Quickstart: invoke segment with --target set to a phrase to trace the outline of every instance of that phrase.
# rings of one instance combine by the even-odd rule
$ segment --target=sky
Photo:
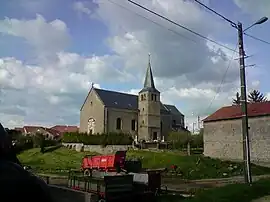
[[[79,125],[79,118],[80,108],[90,88],[92,83],[98,88],[135,94],[142,88],[148,61],[148,54],[151,53],[151,61],[156,87],[161,93],[161,99],[163,103],[176,105],[181,112],[185,114],[187,126],[191,127],[199,115],[202,119],[223,106],[230,105],[240,87],[239,74],[238,55],[233,51],[237,46],[237,31],[227,22],[216,15],[208,11],[192,0],[133,0],[136,2],[186,27],[223,45],[218,45],[197,36],[148,12],[124,0],[90,0],[86,1],[68,0],[2,0],[0,10],[0,120],[5,127],[14,127],[26,125],[33,125],[52,126],[58,124]],[[241,21],[244,28],[252,24],[264,16],[270,17],[270,0],[264,0],[200,0],[204,3],[235,22]],[[255,89],[260,90],[270,99],[270,88],[267,81],[270,75],[268,70],[270,45],[245,36],[244,43],[246,54],[251,56],[246,61],[247,65],[256,64],[246,69],[248,91]],[[270,42],[270,21],[260,25],[255,26],[247,33]]]

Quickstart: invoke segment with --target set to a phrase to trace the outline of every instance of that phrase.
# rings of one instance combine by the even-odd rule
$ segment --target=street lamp
[[[268,20],[268,18],[267,17],[263,17],[248,27],[244,30],[242,31],[245,32],[246,31],[252,27],[256,25],[262,24]]]

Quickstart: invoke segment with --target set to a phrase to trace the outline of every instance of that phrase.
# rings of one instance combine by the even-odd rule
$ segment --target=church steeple
[[[148,66],[146,72],[144,84],[144,88],[139,92],[147,91],[154,92],[158,92],[158,91],[155,87],[153,76],[151,65],[150,57],[150,53],[149,52],[148,62]]]

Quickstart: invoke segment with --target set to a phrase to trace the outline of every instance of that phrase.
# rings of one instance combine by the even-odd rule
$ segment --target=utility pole
[[[240,72],[241,92],[241,98],[242,120],[242,126],[243,144],[243,148],[244,168],[244,172],[245,182],[249,184],[253,183],[252,182],[251,172],[250,159],[250,154],[249,133],[248,121],[247,104],[246,85],[245,64],[245,56],[243,40],[243,32],[242,23],[238,22],[237,26],[238,32],[238,38],[239,52]]]

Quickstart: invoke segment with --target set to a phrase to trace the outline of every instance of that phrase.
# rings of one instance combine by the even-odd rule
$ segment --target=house
[[[14,130],[19,131],[24,135],[28,135],[32,136],[36,134],[36,133],[40,133],[44,135],[46,139],[57,139],[59,138],[61,134],[56,130],[53,129],[40,126],[25,126],[21,128],[14,128]]]
[[[80,132],[86,132],[89,134],[116,132],[121,132],[130,134],[138,140],[152,141],[165,140],[170,132],[173,130],[180,130],[185,129],[184,116],[174,105],[169,105],[161,103],[160,98],[160,93],[156,88],[154,82],[151,65],[149,60],[145,78],[144,86],[140,92],[136,95],[95,88],[93,86],[90,90],[80,110]]]
[[[243,160],[243,148],[242,125],[242,117],[241,106],[226,106],[228,107],[223,107],[203,120],[204,126],[204,155],[206,156],[223,159],[236,160]],[[255,103],[251,103],[247,105],[248,115],[250,143],[251,161],[262,162],[270,162],[270,101],[267,102]]]
[[[80,129],[76,126],[62,125],[56,125],[50,128],[51,129],[57,131],[62,135],[63,133],[68,132],[78,132],[79,130]]]

